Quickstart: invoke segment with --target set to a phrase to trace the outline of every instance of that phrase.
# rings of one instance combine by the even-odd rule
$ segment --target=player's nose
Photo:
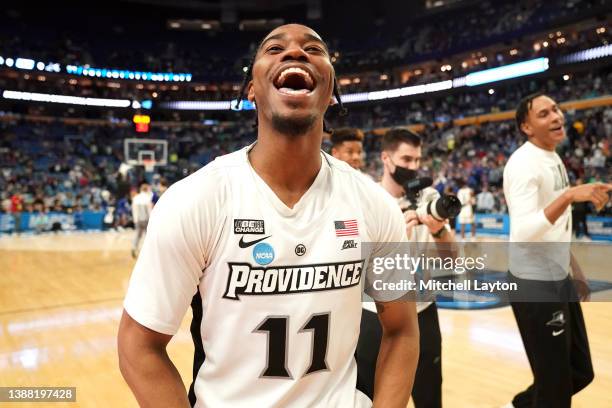
[[[296,60],[305,62],[308,61],[308,55],[302,48],[299,44],[291,43],[285,50],[282,57],[281,61],[287,61]]]
[[[562,111],[561,110],[557,110],[559,111],[553,112],[553,121],[564,123],[564,116]]]

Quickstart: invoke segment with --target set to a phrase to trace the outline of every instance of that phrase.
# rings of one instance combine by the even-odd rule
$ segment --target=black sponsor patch
[[[265,234],[264,220],[246,219],[234,219],[234,234]]]
[[[345,240],[343,243],[342,250],[346,249],[350,249],[357,248],[357,243],[355,242],[356,241],[351,239],[349,240]]]

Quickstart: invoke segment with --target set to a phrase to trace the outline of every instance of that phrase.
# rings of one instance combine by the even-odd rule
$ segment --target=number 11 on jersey
[[[289,316],[268,316],[253,332],[264,332],[268,334],[266,366],[261,376],[265,378],[293,378],[288,369],[287,364],[288,328]],[[308,331],[312,331],[312,348],[310,365],[304,375],[328,369],[326,358],[328,345],[330,313],[320,313],[312,315],[308,321],[303,325],[299,332],[302,333]]]

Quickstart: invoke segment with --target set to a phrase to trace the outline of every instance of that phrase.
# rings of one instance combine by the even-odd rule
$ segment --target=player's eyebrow
[[[309,33],[305,33],[304,36],[307,41],[313,41],[318,43],[323,46],[326,52],[328,52],[328,50],[327,46],[324,41],[317,36],[313,35]]]
[[[307,41],[313,41],[318,43],[322,46],[323,46],[326,52],[330,52],[329,51],[326,44],[319,37],[314,35],[310,33],[305,33],[303,38]],[[273,40],[285,40],[287,36],[286,35],[285,33],[281,33],[273,35],[272,35],[263,40],[260,46],[260,49],[263,48],[266,43]]]
[[[282,33],[280,33],[268,37],[262,41],[261,45],[260,43],[260,48],[264,48],[262,47],[268,42],[274,40],[282,40],[286,38],[286,34]]]

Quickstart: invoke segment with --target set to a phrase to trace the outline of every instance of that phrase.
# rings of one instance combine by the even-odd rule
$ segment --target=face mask
[[[392,161],[391,163],[395,165],[395,171],[390,175],[396,183],[403,186],[405,183],[414,179],[417,177],[418,173],[417,171],[396,165]]]

